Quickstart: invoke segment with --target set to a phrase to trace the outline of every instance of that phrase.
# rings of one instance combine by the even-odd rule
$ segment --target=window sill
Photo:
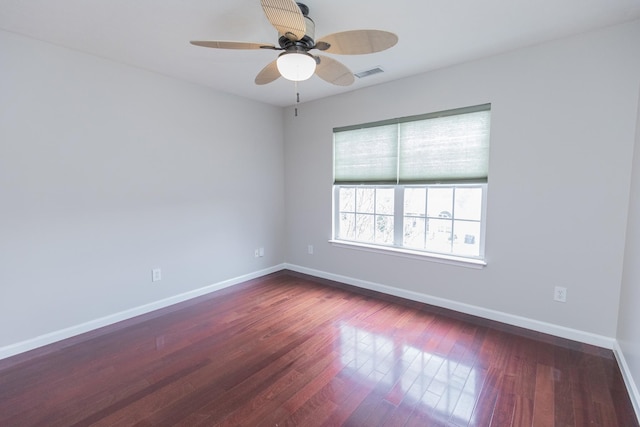
[[[446,264],[478,269],[482,269],[487,265],[485,260],[472,258],[468,258],[457,256],[424,252],[401,248],[372,245],[364,243],[339,240],[329,240],[330,244],[337,247],[358,250],[396,256],[417,259]]]

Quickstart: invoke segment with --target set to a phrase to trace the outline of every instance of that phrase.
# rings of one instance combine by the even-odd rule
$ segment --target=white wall
[[[426,295],[572,330],[612,339],[616,334],[625,233],[640,74],[640,22],[636,22],[517,51],[301,105],[298,118],[289,109],[285,115],[285,139],[287,242],[286,261],[297,268],[329,273],[420,295]],[[492,122],[486,244],[487,267],[481,270],[334,247],[327,242],[331,235],[332,127],[341,126],[486,103],[492,103]],[[567,304],[552,301],[553,289],[557,284],[568,288]],[[307,255],[307,244],[314,244],[315,254]]]
[[[606,337],[615,337],[620,297],[640,72],[640,22],[631,23],[301,105],[298,118],[287,108],[282,128],[282,110],[0,31],[0,349],[17,343],[277,265],[285,260],[291,265],[381,284],[393,289],[434,297]],[[331,133],[333,127],[485,103],[492,102],[492,135],[486,255],[489,266],[480,270],[331,247]],[[639,251],[628,241],[619,336],[637,378],[639,353],[635,307],[637,274],[631,262]],[[568,286],[568,304],[552,302],[553,286]],[[150,269],[161,266],[164,280],[151,284]],[[265,246],[267,256],[255,260],[252,249]],[[638,198],[632,198],[631,216],[637,213]],[[315,245],[315,255],[307,255],[307,244]],[[639,227],[631,219],[630,234]]]
[[[633,159],[633,168],[628,223],[627,227],[626,246],[620,303],[618,331],[618,343],[623,354],[624,362],[626,362],[630,381],[633,385],[632,390],[635,396],[636,411],[640,417],[640,395],[637,387],[640,383],[640,100],[639,98],[635,148]]]
[[[281,264],[284,259],[283,142],[282,109],[214,92],[208,89],[0,31],[0,347],[18,343],[233,278]],[[162,267],[162,281],[151,283],[151,268]],[[265,258],[254,258],[253,249],[262,246],[266,251]]]

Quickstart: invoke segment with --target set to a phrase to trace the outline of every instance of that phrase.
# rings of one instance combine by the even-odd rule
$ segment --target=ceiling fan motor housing
[[[283,34],[279,34],[279,39],[278,41],[281,48],[285,50],[300,50],[299,47],[307,51],[311,49],[315,46],[315,22],[308,16],[309,8],[305,5],[301,3],[297,3],[304,17],[305,23],[305,36],[299,40],[292,40]],[[298,49],[292,49],[295,45]]]

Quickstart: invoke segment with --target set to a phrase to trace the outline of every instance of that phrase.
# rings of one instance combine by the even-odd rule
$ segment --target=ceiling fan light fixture
[[[316,61],[313,56],[305,52],[283,52],[278,58],[276,64],[279,71],[283,78],[293,81],[303,81],[309,79],[314,73],[316,69]]]
[[[264,85],[272,82],[281,77],[295,82],[309,79],[314,74],[328,83],[340,86],[348,86],[354,83],[355,79],[351,70],[340,62],[328,56],[320,55],[312,55],[307,52],[315,49],[332,54],[347,55],[359,55],[380,52],[393,47],[398,41],[397,35],[387,31],[371,29],[340,31],[326,36],[315,42],[315,23],[308,15],[309,7],[294,0],[261,0],[262,8],[269,23],[278,31],[278,46],[268,43],[211,40],[191,41],[192,45],[218,49],[255,50],[272,50],[281,52],[277,59],[270,62],[258,73],[254,80],[257,85]]]

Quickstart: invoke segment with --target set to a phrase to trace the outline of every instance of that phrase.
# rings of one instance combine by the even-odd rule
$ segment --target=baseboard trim
[[[631,371],[624,356],[624,352],[618,342],[616,340],[613,351],[619,366],[633,406],[638,419],[640,422],[640,393],[631,373]]]
[[[0,348],[0,360],[80,335],[107,326],[164,308],[229,287],[283,270],[285,264],[281,264],[244,275],[236,277],[167,298],[116,313],[73,326]]]
[[[612,338],[564,327],[510,314],[411,291],[401,289],[385,285],[291,264],[284,263],[272,267],[230,279],[177,295],[70,327],[0,348],[0,360],[79,335],[164,308],[238,284],[286,269],[316,277],[343,283],[361,288],[440,307],[479,317],[552,335],[612,350],[616,348],[616,341]]]
[[[614,348],[615,339],[591,333],[552,324],[536,320],[455,301],[406,290],[371,282],[291,264],[285,264],[286,269],[316,277],[343,283],[365,289],[383,293],[406,299],[436,306],[523,328],[611,350]]]

